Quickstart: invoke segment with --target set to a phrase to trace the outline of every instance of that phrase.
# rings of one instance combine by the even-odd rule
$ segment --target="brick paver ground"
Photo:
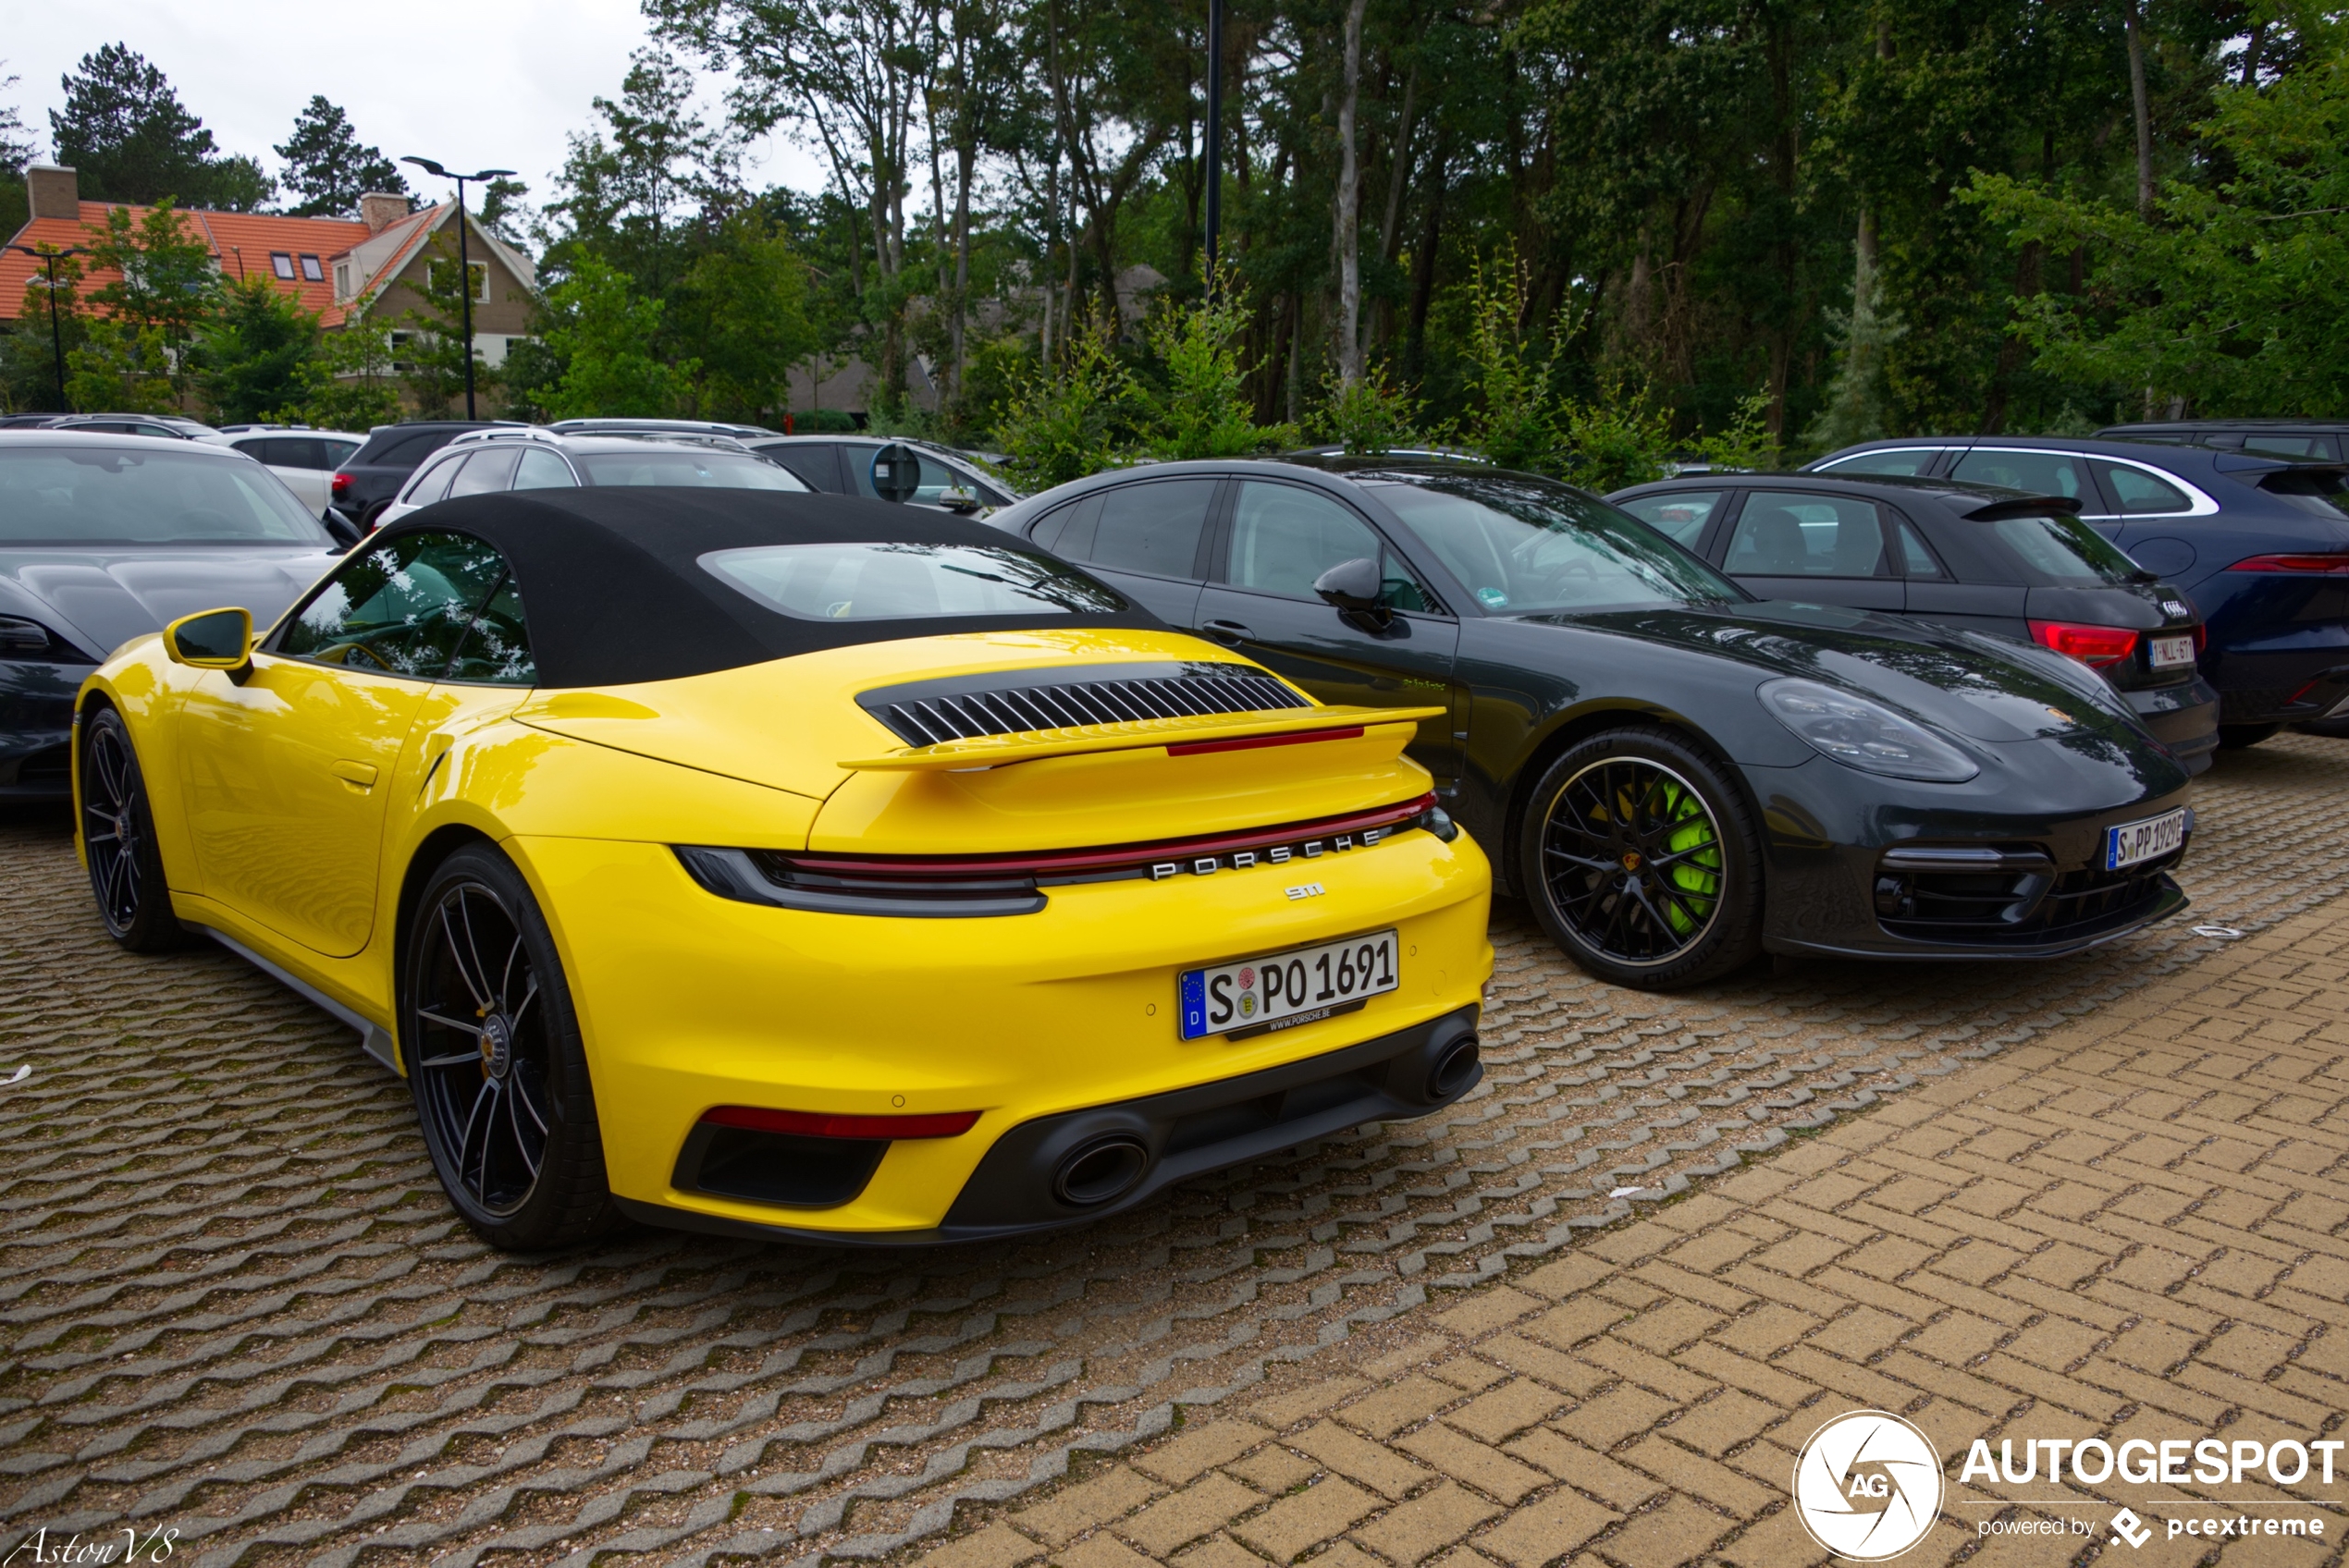
[[[0,814],[0,1069],[32,1067],[0,1107],[0,1553],[26,1529],[181,1528],[178,1562],[215,1564],[703,1562],[753,1556],[807,1564],[903,1553],[980,1506],[1014,1506],[1076,1474],[1310,1375],[1378,1381],[1308,1445],[1265,1445],[1127,1537],[1079,1528],[1065,1537],[1087,1552],[1182,1552],[1189,1517],[1242,1487],[1270,1499],[1375,1443],[1396,1461],[1217,1537],[1230,1551],[1278,1552],[1351,1508],[1349,1552],[1402,1556],[1434,1536],[1534,1546],[1632,1498],[1641,1463],[1697,1452],[1649,1431],[1693,1384],[1563,1387],[1534,1366],[1673,1366],[1765,1403],[1776,1389],[1727,1384],[1702,1356],[1736,1354],[1772,1320],[1751,1314],[1691,1349],[1662,1339],[1662,1317],[1603,1348],[1553,1345],[1522,1322],[1489,1329],[1521,1363],[1414,1348],[1467,1342],[1434,1321],[1489,1280],[1531,1294],[1529,1273],[1675,1192],[1814,1153],[1818,1128],[1994,1069],[2019,1047],[2234,953],[2177,920],[2079,959],[2048,964],[1759,966],[1702,991],[1663,998],[1590,980],[1506,906],[1496,913],[1485,1085],[1443,1115],[1351,1133],[1183,1186],[1109,1222],[1015,1244],[857,1254],[640,1231],[561,1257],[494,1255],[454,1221],[425,1161],[405,1088],[359,1054],[351,1033],[216,949],[140,960],[104,938],[58,813]],[[2290,736],[2227,760],[2197,786],[2192,918],[2259,934],[2349,889],[2349,821],[2337,807],[2348,742]],[[1790,1230],[1762,1256],[1720,1225],[1675,1257],[1789,1278],[1836,1267],[1839,1236]],[[1607,1460],[1596,1484],[1563,1492],[1541,1455],[1571,1441]],[[1632,1539],[1679,1539],[1704,1496],[1690,1470],[1683,1500]],[[1925,1225],[1979,1228],[1970,1264],[1995,1262],[1998,1217],[1956,1218],[1945,1204]],[[1702,1408],[1725,1435],[1755,1411],[1716,1394]],[[1958,1320],[1912,1354],[1952,1354],[1977,1328]],[[1136,1467],[1148,1509],[1181,1487]],[[1574,1309],[1629,1315],[1637,1305],[1585,1292]],[[1724,1439],[1705,1461],[1730,1475],[1744,1452]],[[1515,1421],[1550,1390],[1582,1402]],[[1444,1491],[1415,1477],[1459,1466]]]
[[[1383,1354],[1341,1345],[1273,1378],[1271,1391],[992,1519],[968,1513],[962,1535],[920,1555],[921,1568],[1108,1567],[1149,1559],[1198,1568],[1261,1568],[1262,1563],[1534,1568],[1563,1557],[1634,1568],[1800,1568],[1826,1559],[1789,1511],[1789,1483],[1799,1447],[1827,1418],[1864,1406],[1904,1414],[1933,1439],[1953,1483],[1937,1526],[1903,1563],[1932,1568],[1962,1556],[2048,1568],[2107,1549],[2107,1537],[1979,1537],[1978,1521],[2023,1513],[2103,1522],[2121,1499],[2158,1524],[2193,1499],[2341,1499],[2343,1487],[2166,1487],[2146,1491],[1954,1483],[1976,1437],[2308,1439],[2341,1433],[2349,1390],[2349,925],[2330,908],[2297,918],[1994,1060],[1975,1064],[1556,1258],[1410,1315]],[[2349,1514],[2333,1509],[2327,1539],[2234,1539],[2214,1549],[2225,1561],[2299,1567],[2339,1560]],[[2158,1536],[2141,1553],[2150,1563],[2195,1562],[2213,1543]],[[2056,1490],[2079,1506],[2020,1508]]]

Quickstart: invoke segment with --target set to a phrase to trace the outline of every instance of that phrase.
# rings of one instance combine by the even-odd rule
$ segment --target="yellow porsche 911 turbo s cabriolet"
[[[240,609],[196,614],[119,649],[80,689],[75,748],[80,848],[108,930],[142,952],[205,932],[347,1020],[411,1085],[429,1151],[454,1207],[494,1245],[534,1249],[585,1239],[620,1217],[723,1232],[832,1242],[934,1243],[1025,1233],[1121,1210],[1179,1181],[1368,1121],[1423,1115],[1475,1085],[1480,987],[1490,973],[1487,863],[1442,812],[1403,744],[1437,709],[1323,706],[1264,669],[1165,627],[1090,576],[981,524],[855,498],[744,492],[593,489],[476,496],[435,506],[370,537],[258,640]]]

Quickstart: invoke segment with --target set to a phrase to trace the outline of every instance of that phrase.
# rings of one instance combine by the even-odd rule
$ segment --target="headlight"
[[[1810,746],[1836,761],[1876,774],[1934,782],[1962,782],[1976,776],[1980,768],[1960,750],[1916,723],[1882,705],[1818,682],[1784,678],[1763,684],[1757,692],[1766,710]]]

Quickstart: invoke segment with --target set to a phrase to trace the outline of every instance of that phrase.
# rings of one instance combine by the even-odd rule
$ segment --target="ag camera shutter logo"
[[[1856,1562],[1881,1562],[1902,1554],[1925,1537],[1937,1516],[1943,1496],[1943,1468],[1930,1441],[1919,1428],[1896,1415],[1863,1409],[1837,1417],[1818,1428],[1802,1448],[1794,1471],[1792,1488],[1798,1516],[1814,1539],[1831,1553]]]

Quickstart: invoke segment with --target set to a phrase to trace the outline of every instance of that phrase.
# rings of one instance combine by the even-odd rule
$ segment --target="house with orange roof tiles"
[[[339,330],[363,312],[392,329],[394,352],[406,335],[395,325],[405,311],[429,309],[424,295],[429,267],[456,265],[456,206],[447,202],[412,212],[404,195],[365,194],[359,220],[186,209],[179,214],[186,232],[204,242],[220,275],[231,278],[264,277],[320,318],[327,330]],[[27,285],[42,272],[43,262],[20,249],[87,247],[93,234],[104,233],[111,207],[127,206],[134,224],[146,214],[141,206],[80,200],[75,169],[36,164],[26,171],[31,217],[0,251],[0,329],[15,329],[25,306]],[[525,335],[537,284],[532,261],[483,227],[469,211],[467,248],[473,276],[475,349],[486,364],[500,364],[510,343]],[[111,280],[107,271],[84,274],[83,295]]]

